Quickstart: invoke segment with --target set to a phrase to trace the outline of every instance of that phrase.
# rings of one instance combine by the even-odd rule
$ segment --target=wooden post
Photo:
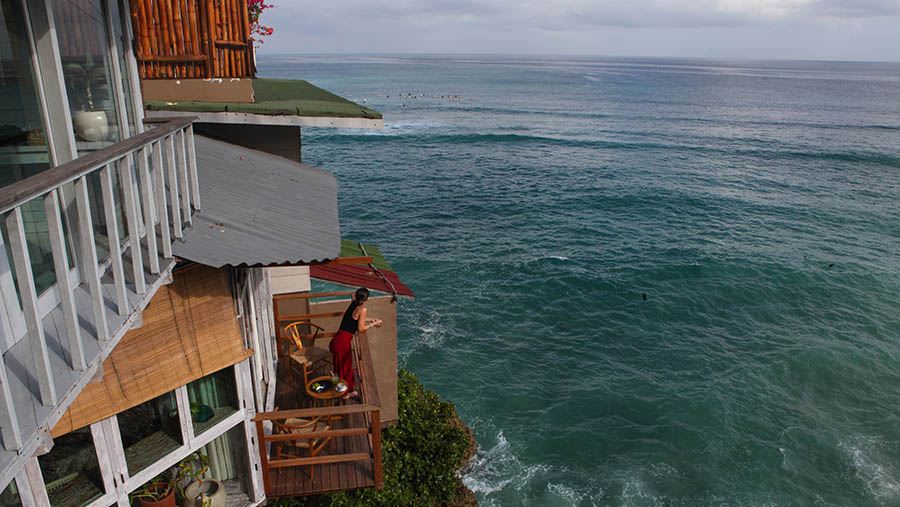
[[[381,434],[380,410],[376,410],[370,411],[372,434],[372,450],[373,466],[375,487],[380,491],[383,487],[382,467]]]
[[[263,475],[264,485],[266,495],[268,496],[272,493],[270,481],[268,459],[266,447],[266,442],[265,433],[262,420],[257,420],[256,422],[257,438],[260,456],[260,464]]]
[[[217,37],[216,14],[213,0],[205,0],[206,4],[208,48],[207,46],[208,58],[208,77],[215,77],[219,75],[219,67],[217,49],[215,45],[215,41]]]

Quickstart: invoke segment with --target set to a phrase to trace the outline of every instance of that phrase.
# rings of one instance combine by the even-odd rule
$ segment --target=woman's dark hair
[[[353,303],[357,305],[360,304],[368,299],[370,294],[368,289],[364,287],[360,287],[362,288],[357,289],[355,293]]]

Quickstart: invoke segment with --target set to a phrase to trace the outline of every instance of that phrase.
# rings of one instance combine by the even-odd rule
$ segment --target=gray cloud
[[[275,28],[277,34],[264,44],[264,50],[314,52],[585,52],[595,54],[645,54],[644,40],[657,41],[660,53],[681,48],[694,54],[709,47],[723,47],[720,57],[744,50],[729,40],[729,31],[746,35],[745,46],[768,48],[759,57],[776,57],[794,47],[809,48],[810,57],[818,53],[817,47],[830,47],[822,42],[842,41],[843,46],[833,48],[836,57],[862,53],[862,40],[878,49],[881,58],[897,59],[900,0],[605,0],[457,0],[352,0],[324,3],[302,1],[274,0],[276,8],[266,13],[263,22]],[[780,52],[759,38],[773,38],[789,46]],[[857,39],[854,33],[878,27]]]

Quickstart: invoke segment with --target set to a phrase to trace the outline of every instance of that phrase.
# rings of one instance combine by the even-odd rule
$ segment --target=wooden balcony
[[[170,280],[175,260],[172,253],[173,242],[191,222],[192,213],[200,207],[191,118],[181,118],[163,124],[104,149],[98,150],[0,189],[0,213],[5,221],[12,263],[8,263],[3,241],[0,237],[0,387],[0,426],[4,450],[0,451],[0,483],[7,483],[15,472],[41,446],[50,431],[128,329],[140,322],[141,312],[159,287]],[[41,272],[34,272],[34,256],[29,254],[35,238],[23,228],[23,210],[34,215],[36,205],[42,208],[52,260]],[[56,283],[43,294],[35,279],[55,274]],[[98,253],[98,242],[105,249]]]
[[[272,498],[303,496],[373,487],[382,488],[381,452],[381,412],[368,339],[363,332],[354,339],[354,362],[360,399],[332,406],[316,406],[315,400],[304,392],[303,378],[291,377],[287,358],[279,362],[275,400],[278,411],[258,414],[256,418],[261,458],[267,497]],[[307,418],[330,417],[332,421],[332,430],[294,435],[265,435],[264,421],[282,421],[288,418]],[[331,438],[331,442],[317,456],[292,459],[278,459],[274,448],[278,443],[302,438]],[[316,366],[313,375],[329,375],[330,361],[321,361]]]

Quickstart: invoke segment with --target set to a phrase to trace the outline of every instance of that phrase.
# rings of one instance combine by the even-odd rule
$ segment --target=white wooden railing
[[[124,316],[136,310],[129,307],[129,292],[149,299],[145,273],[160,274],[160,259],[172,259],[172,238],[182,238],[183,226],[191,224],[192,210],[200,210],[199,188],[192,124],[194,117],[174,119],[126,140],[76,159],[0,189],[0,216],[5,216],[12,262],[18,288],[18,298],[0,235],[0,318],[0,340],[3,353],[23,339],[30,340],[34,370],[28,368],[39,386],[39,403],[46,407],[59,405],[64,394],[57,392],[42,323],[45,311],[40,307],[23,221],[22,206],[38,198],[42,198],[47,220],[59,305],[65,326],[65,336],[59,340],[68,350],[72,371],[83,371],[103,357],[86,358],[80,318],[93,324],[102,351],[112,337],[123,334],[121,329],[109,329],[101,279],[107,269],[111,271],[117,314]],[[4,447],[7,451],[18,450],[31,435],[23,435],[19,425],[4,361],[0,360],[0,425]],[[98,221],[91,214],[87,178],[98,172],[105,220]],[[109,259],[99,259],[94,236],[95,225],[104,223],[109,245]],[[84,284],[90,295],[90,315],[78,314],[74,293],[79,284]],[[116,207],[118,198],[125,211],[127,238],[120,238]],[[70,262],[66,244],[74,247],[75,263]],[[129,261],[132,269],[127,287],[125,268]],[[120,194],[114,191],[114,174],[118,175]],[[68,243],[63,228],[64,223],[73,237]],[[144,254],[149,265],[144,267]]]

